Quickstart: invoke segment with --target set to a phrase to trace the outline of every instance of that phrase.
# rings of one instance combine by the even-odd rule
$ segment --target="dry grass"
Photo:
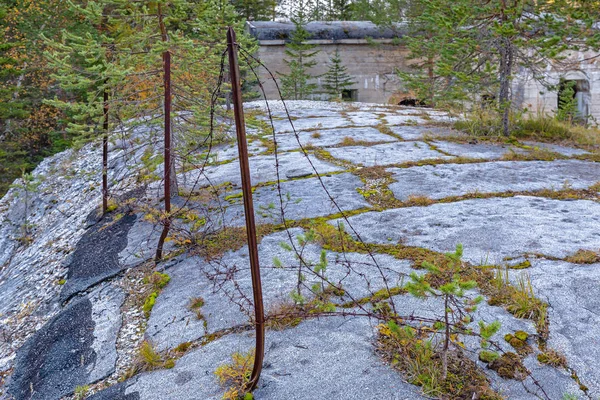
[[[580,249],[574,254],[565,258],[565,261],[576,264],[591,264],[595,263],[600,262],[600,254],[591,250]]]
[[[553,349],[547,349],[546,351],[537,355],[537,359],[540,363],[545,364],[552,366],[556,368],[562,367],[563,368],[567,368],[567,360],[565,355]]]
[[[218,379],[220,384],[227,387],[227,389],[223,396],[223,400],[227,400],[252,399],[252,396],[248,397],[245,389],[249,383],[255,356],[255,351],[253,350],[245,354],[237,352],[232,355],[232,362],[230,363],[219,366],[214,372]]]
[[[435,200],[430,199],[429,197],[420,195],[409,195],[407,199],[404,203],[405,206],[427,206],[435,203]]]

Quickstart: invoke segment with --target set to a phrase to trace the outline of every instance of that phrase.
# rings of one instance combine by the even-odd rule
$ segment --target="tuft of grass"
[[[167,357],[168,356],[162,354],[155,350],[155,349],[149,341],[144,340],[141,344],[136,358],[133,365],[125,374],[121,379],[124,380],[128,379],[140,372],[150,371],[160,369],[172,369],[175,365],[175,359]]]
[[[427,206],[435,203],[435,201],[426,196],[418,195],[409,195],[407,199],[404,203],[408,206]]]
[[[159,290],[164,288],[168,284],[170,280],[170,276],[164,273],[158,272],[154,272],[148,276],[144,277],[143,283],[147,284],[151,284],[155,290]]]
[[[90,389],[88,385],[80,385],[75,388],[74,393],[74,400],[81,400],[85,399],[88,395]]]
[[[267,314],[265,321],[265,325],[267,328],[279,331],[299,325],[303,319],[297,305],[290,301],[282,301],[271,306]]]
[[[545,364],[552,366],[556,368],[562,367],[563,368],[567,368],[568,364],[565,355],[553,349],[547,349],[546,351],[537,355],[537,359],[540,363]]]
[[[517,318],[522,318],[529,319],[535,322],[538,333],[542,339],[547,338],[548,332],[547,309],[548,305],[544,302],[536,297],[533,288],[529,274],[521,274],[517,279],[516,284],[512,284],[508,277],[508,269],[497,269],[495,274],[491,280],[487,281],[483,279],[478,281],[485,294],[489,296],[489,305],[502,305]]]
[[[205,317],[200,309],[204,306],[205,302],[203,298],[201,297],[195,297],[190,299],[190,302],[188,308],[195,313],[197,318],[200,320],[205,319]]]
[[[318,132],[315,132],[311,134],[311,138],[318,139],[322,137],[322,134]]]
[[[139,359],[143,365],[143,370],[152,370],[158,368],[162,366],[164,362],[160,353],[157,352],[149,341],[146,340],[142,342],[139,351]]]
[[[246,388],[249,383],[255,356],[255,351],[254,349],[245,354],[237,352],[232,355],[232,362],[227,364],[220,365],[214,372],[217,377],[220,384],[227,387],[227,389],[222,398],[224,400],[231,400],[248,399],[247,395]]]
[[[574,254],[565,258],[565,261],[576,264],[591,264],[595,263],[600,262],[600,255],[596,252],[589,250],[580,249]]]

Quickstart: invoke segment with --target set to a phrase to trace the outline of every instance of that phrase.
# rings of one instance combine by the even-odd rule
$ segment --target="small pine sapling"
[[[418,298],[424,298],[431,296],[441,298],[444,306],[443,320],[435,323],[434,328],[443,332],[443,344],[441,356],[442,362],[442,380],[446,380],[448,368],[448,353],[451,343],[458,343],[457,334],[465,332],[464,327],[472,321],[470,314],[476,310],[476,306],[484,299],[480,295],[472,299],[465,296],[465,292],[475,288],[478,284],[473,280],[465,280],[459,275],[463,266],[462,260],[463,250],[462,244],[458,244],[454,253],[446,253],[444,265],[439,266],[428,262],[423,262],[423,266],[428,270],[429,274],[421,276],[414,273],[410,274],[411,281],[406,284],[405,288],[412,295]],[[435,282],[434,286],[429,282]]]

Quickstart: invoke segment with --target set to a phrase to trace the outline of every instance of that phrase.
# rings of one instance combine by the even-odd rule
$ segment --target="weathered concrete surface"
[[[448,159],[452,157],[443,154],[433,149],[426,142],[413,141],[415,142],[402,142],[376,145],[368,147],[360,146],[355,146],[339,148],[327,148],[333,157],[351,162],[357,165],[371,166],[397,164],[405,162],[426,160],[427,159]]]
[[[502,263],[504,257],[515,257],[529,252],[540,253],[556,257],[565,257],[581,249],[597,250],[600,246],[600,203],[584,200],[564,201],[524,196],[517,196],[510,198],[496,198],[468,200],[456,203],[436,204],[426,207],[417,207],[396,209],[379,212],[372,212],[350,217],[351,224],[367,242],[386,243],[395,243],[400,241],[408,245],[420,246],[439,251],[453,251],[457,243],[463,243],[465,258],[474,263]]]
[[[398,140],[392,136],[381,133],[378,129],[371,127],[346,127],[348,128],[326,129],[322,129],[317,131],[309,132],[303,131],[298,133],[298,137],[302,146],[308,147],[309,145],[314,146],[323,147],[339,145],[345,140],[351,139],[355,141],[359,141],[371,143],[386,142],[393,142]],[[279,151],[288,151],[300,148],[297,137],[292,133],[277,135],[276,139]]]
[[[190,189],[210,185],[217,185],[229,182],[236,186],[241,187],[241,176],[239,163],[234,161],[229,163],[216,166],[212,166],[206,167],[202,173],[196,170],[188,172],[179,178],[180,184],[184,187]],[[307,156],[300,152],[292,152],[290,153],[283,153],[278,155],[278,161],[280,177],[283,180],[295,177],[295,175],[314,175],[315,171],[311,166],[311,162],[320,174],[325,174],[342,170],[342,168],[318,159],[314,156],[310,155]],[[269,156],[251,157],[249,159],[252,185],[257,185],[263,183],[276,181],[277,177],[276,160],[274,155]]]
[[[484,143],[472,144],[438,141],[434,141],[430,143],[441,151],[454,156],[478,159],[494,160],[499,159],[510,153],[511,150],[517,152],[522,152],[524,150],[507,145],[493,144]]]
[[[415,167],[402,169],[396,168],[388,169],[394,174],[393,178],[398,182],[388,185],[399,200],[405,200],[411,195],[417,195],[426,196],[432,199],[441,199],[447,197],[464,195],[475,192],[482,193],[490,193],[514,191],[535,191],[543,189],[551,189],[558,190],[568,187],[576,189],[585,189],[600,181],[600,163],[572,160],[560,160],[549,162],[541,161],[519,162],[495,162],[468,164],[444,164],[440,165]]]
[[[283,331],[270,331],[266,340],[266,359],[261,381],[254,397],[258,399],[292,399],[301,394],[302,399],[387,399],[410,400],[423,398],[418,394],[418,388],[403,382],[398,373],[382,363],[372,350],[374,327],[367,319],[346,319],[336,317],[307,321],[294,328]],[[219,400],[225,390],[218,385],[214,372],[218,366],[231,361],[231,355],[237,351],[245,353],[254,346],[254,341],[250,334],[226,336],[188,354],[179,360],[173,369],[143,374],[127,382],[126,394],[138,394],[141,399],[154,400],[170,399],[193,400],[198,399]],[[96,399],[109,399],[99,395]]]
[[[120,307],[125,297],[121,291],[111,286],[107,286],[74,303],[62,311],[31,337],[18,351],[14,372],[9,383],[8,393],[18,399],[43,399],[54,400],[73,392],[76,387],[94,382],[107,376],[114,370],[117,355],[115,345],[118,330],[121,324]]]
[[[120,272],[123,267],[119,262],[119,253],[127,246],[127,235],[136,220],[136,215],[128,213],[116,220],[112,218],[104,220],[102,224],[97,224],[87,231],[78,243],[75,251],[70,258],[67,280],[61,292],[61,300],[63,301],[80,292]]]
[[[252,298],[252,285],[248,257],[248,249],[245,247],[237,251],[228,253],[218,260],[208,262],[199,257],[189,257],[166,271],[172,278],[157,300],[148,322],[147,337],[160,350],[176,347],[180,343],[199,339],[206,334],[248,323],[252,312],[252,304],[243,300],[241,294],[247,298]],[[332,300],[339,304],[369,296],[388,285],[392,287],[400,286],[412,271],[410,261],[397,259],[386,255],[376,254],[373,261],[368,255],[353,253],[342,254],[330,251],[326,253],[328,264],[325,274],[329,282],[345,290],[345,295]],[[291,229],[289,236],[285,231],[263,237],[259,246],[259,257],[262,273],[264,303],[267,311],[291,300],[290,293],[296,289],[299,263],[294,252],[282,248],[281,243],[300,245],[296,237],[304,232],[300,229]],[[320,261],[321,248],[313,243],[303,248],[303,260],[313,267]],[[305,278],[303,285],[304,295],[310,297],[309,291],[312,285],[321,282],[303,266]],[[202,297],[205,305],[200,309],[205,319],[198,319],[195,313],[189,306],[191,298]],[[219,272],[230,271],[227,280],[223,280]],[[279,259],[281,267],[275,265],[274,259]]]
[[[313,218],[338,213],[338,209],[318,182],[318,177],[282,182],[281,193],[283,198],[285,219]],[[359,178],[349,173],[328,176],[321,177],[325,186],[340,208],[344,211],[359,209],[370,206],[363,197],[355,190],[363,185]],[[282,219],[280,208],[280,199],[277,186],[259,187],[254,193],[253,198],[257,223],[280,223]],[[226,209],[225,224],[243,225],[244,221],[242,197],[229,199],[232,204]]]

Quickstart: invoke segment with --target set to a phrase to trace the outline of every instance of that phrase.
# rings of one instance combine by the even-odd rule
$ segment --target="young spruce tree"
[[[347,72],[347,68],[343,65],[338,49],[330,61],[328,70],[324,77],[324,87],[328,94],[330,94],[332,98],[337,98],[341,100],[343,91],[355,84],[355,83]]]
[[[288,99],[292,99],[296,100],[307,99],[314,91],[317,87],[316,83],[309,82],[310,80],[317,77],[311,75],[308,70],[317,64],[314,58],[319,50],[314,50],[317,45],[306,43],[310,36],[309,32],[303,26],[305,21],[304,12],[300,10],[292,20],[295,25],[295,29],[291,35],[290,42],[286,44],[286,48],[285,53],[287,57],[284,61],[288,65],[290,72],[286,74],[279,73],[281,81],[283,96]]]

